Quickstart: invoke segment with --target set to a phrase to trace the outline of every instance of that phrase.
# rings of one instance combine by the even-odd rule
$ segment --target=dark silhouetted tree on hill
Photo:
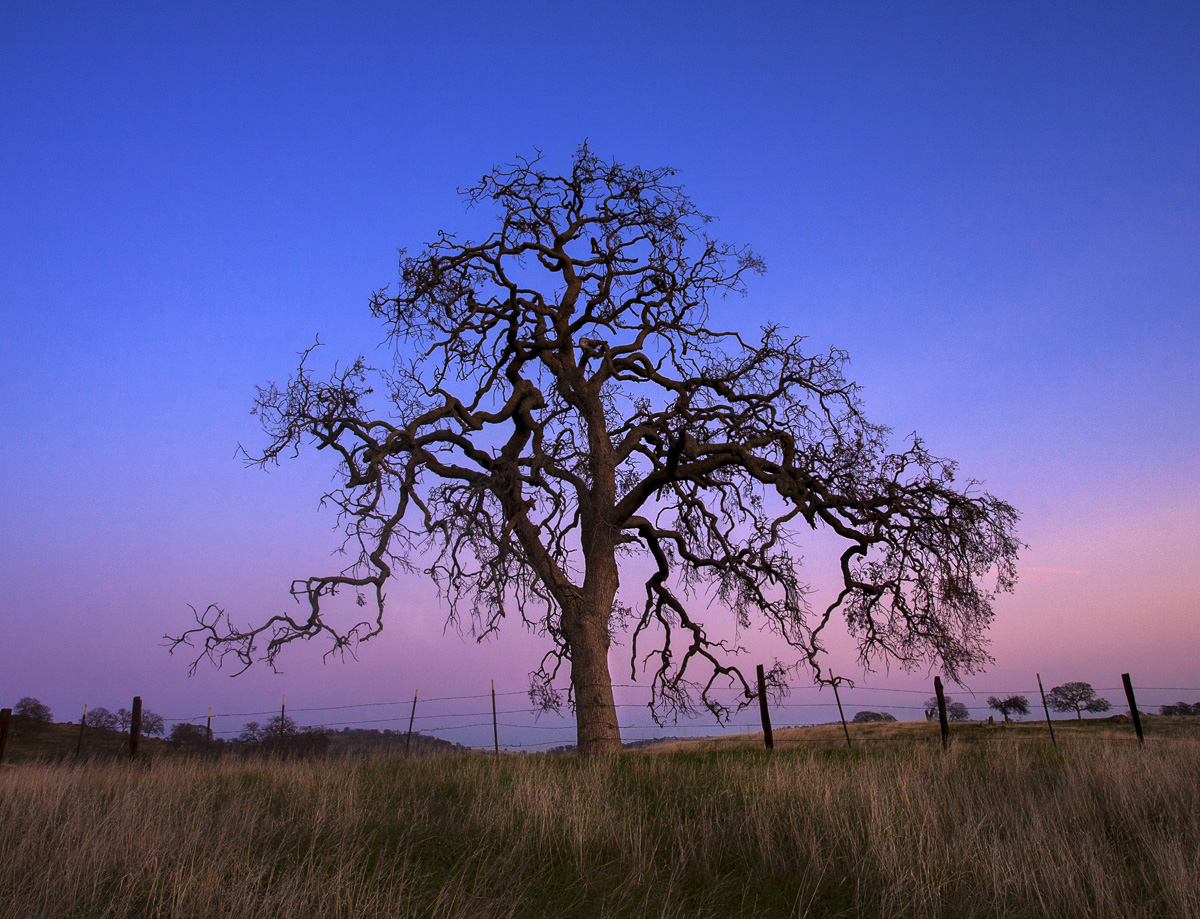
[[[1028,716],[1029,712],[1029,701],[1024,695],[1012,695],[1003,698],[992,696],[987,699],[988,706],[1002,714],[1005,722],[1009,722],[1012,715]]]
[[[896,718],[888,713],[884,712],[866,711],[860,711],[852,717],[852,723],[868,723],[895,722]]]
[[[1200,715],[1200,703],[1194,704],[1190,704],[1186,702],[1178,702],[1174,704],[1168,704],[1160,706],[1160,713],[1165,716],[1187,716]]]
[[[20,698],[13,708],[13,722],[18,728],[33,729],[44,727],[52,723],[52,713],[50,707],[35,698],[29,696]]]
[[[162,736],[165,728],[165,720],[162,716],[143,708],[142,716],[141,733],[146,736]],[[122,706],[118,711],[116,716],[120,730],[127,733],[130,729],[132,720],[132,712]]]
[[[88,711],[85,719],[88,726],[96,729],[114,731],[118,730],[119,726],[119,721],[118,716],[103,706],[98,706]]]
[[[964,722],[970,720],[970,713],[966,704],[952,700],[952,696],[946,695],[945,700],[947,712],[947,720],[955,722]],[[938,717],[938,704],[937,697],[933,696],[928,699],[925,705],[925,714],[927,719],[932,719]]]
[[[205,726],[191,723],[180,722],[173,725],[167,738],[172,742],[183,746],[194,747],[199,747],[205,744],[207,737],[207,730]]]
[[[258,746],[264,752],[277,755],[298,756],[318,755],[327,751],[330,745],[330,740],[325,729],[321,727],[299,727],[289,715],[275,715],[262,725],[257,722],[247,722],[237,740],[246,744]]]
[[[736,686],[741,706],[755,700],[758,689],[737,664],[738,645],[713,637],[708,608],[725,608],[738,630],[760,619],[789,643],[820,682],[824,630],[836,614],[843,615],[865,665],[886,657],[908,664],[936,662],[951,679],[987,662],[984,637],[995,593],[1013,588],[1017,549],[1015,510],[970,480],[957,483],[955,463],[935,456],[918,437],[893,448],[886,429],[866,419],[843,352],[810,353],[802,340],[770,325],[751,335],[729,329],[735,314],[713,315],[718,305],[764,267],[753,251],[717,241],[670,169],[628,167],[601,160],[583,146],[564,175],[548,170],[539,158],[492,170],[464,194],[470,205],[496,208],[495,230],[478,242],[443,233],[416,254],[401,256],[399,290],[377,292],[370,305],[394,347],[391,367],[373,370],[361,357],[318,380],[309,351],[287,386],[261,388],[256,407],[270,441],[254,462],[267,466],[309,444],[338,459],[338,484],[325,498],[343,515],[350,567],[294,582],[292,592],[304,610],[243,627],[214,604],[175,643],[199,641],[201,657],[272,660],[293,640],[325,637],[336,652],[379,634],[388,612],[386,586],[393,573],[424,570],[440,584],[453,621],[467,619],[479,637],[514,613],[552,643],[531,688],[536,699],[553,707],[559,700],[554,681],[566,663],[581,753],[616,752],[622,747],[608,658],[612,636],[628,630],[631,670],[648,672],[655,717],[691,710],[697,699],[720,719],[730,714],[713,688]],[[825,608],[810,610],[795,547],[803,528],[825,531],[841,541],[840,590]],[[341,590],[371,610],[367,615],[330,600]],[[768,677],[772,693],[783,689],[781,664]]]
[[[142,718],[142,731],[145,736],[152,737],[163,737],[165,726],[165,720],[163,716],[151,711],[144,711]]]
[[[1046,698],[1049,705],[1055,712],[1066,712],[1075,711],[1078,719],[1082,719],[1082,712],[1099,713],[1107,711],[1111,708],[1108,700],[1096,697],[1094,688],[1088,682],[1069,682],[1053,688],[1048,692]]]

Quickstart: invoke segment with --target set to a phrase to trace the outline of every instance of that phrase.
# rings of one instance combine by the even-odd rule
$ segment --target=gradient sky
[[[448,230],[487,226],[454,193],[491,167],[538,148],[562,164],[585,137],[600,155],[644,166],[672,165],[724,240],[751,243],[769,265],[746,299],[718,308],[717,319],[742,328],[777,319],[818,347],[845,347],[873,418],[903,434],[913,430],[1022,511],[1023,583],[997,606],[992,669],[971,683],[985,691],[1080,679],[1111,688],[1126,670],[1144,687],[1196,687],[1200,635],[1200,7],[1193,3],[755,4],[749,9],[716,3],[118,4],[8,2],[0,12],[0,704],[37,695],[65,721],[87,704],[118,708],[136,693],[167,716],[271,708],[285,692],[293,708],[461,694],[521,690],[543,647],[517,630],[483,646],[441,631],[444,617],[429,586],[413,579],[391,588],[397,609],[386,633],[353,663],[321,665],[318,648],[290,652],[279,677],[260,667],[236,680],[165,654],[160,637],[187,625],[189,603],[219,602],[246,620],[283,607],[290,578],[322,571],[337,540],[315,503],[331,472],[314,454],[269,474],[242,468],[234,449],[263,443],[249,409],[256,384],[285,378],[318,332],[336,356],[371,350],[379,337],[365,301],[395,277],[396,251]],[[927,690],[929,675],[872,674],[870,685]],[[819,546],[808,557],[808,575],[819,588],[830,576]],[[784,651],[754,633],[746,639],[764,660]],[[852,656],[840,648],[834,668],[855,676]],[[1147,707],[1199,693],[1149,695]],[[483,732],[445,735],[483,743]]]

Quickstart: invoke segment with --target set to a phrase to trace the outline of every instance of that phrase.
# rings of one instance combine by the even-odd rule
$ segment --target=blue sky
[[[6,4],[0,14],[0,469],[0,627],[5,635],[0,700],[37,694],[63,715],[87,702],[115,707],[139,690],[158,711],[300,692],[316,705],[434,687],[460,666],[516,689],[536,663],[538,641],[514,633],[482,649],[441,632],[441,613],[423,584],[398,585],[410,608],[358,665],[320,667],[316,653],[297,652],[283,676],[187,675],[156,643],[187,620],[187,603],[220,602],[251,617],[286,603],[286,583],[327,563],[333,521],[314,510],[330,471],[312,456],[270,475],[241,468],[234,449],[262,442],[249,411],[256,384],[285,377],[318,332],[335,355],[369,352],[379,338],[365,300],[395,277],[396,252],[444,229],[486,229],[487,214],[465,212],[455,193],[492,166],[537,149],[562,163],[585,137],[600,155],[646,166],[671,164],[723,239],[753,244],[769,271],[719,316],[733,326],[780,320],[819,347],[845,347],[874,417],[903,433],[914,430],[1022,511],[1028,572],[1018,592],[998,606],[994,672],[979,683],[1027,682],[1032,669],[1106,685],[1123,670],[1148,673],[1144,685],[1193,686],[1198,621],[1200,193],[1200,9],[1191,4],[755,4],[749,10],[709,3],[619,4]]]

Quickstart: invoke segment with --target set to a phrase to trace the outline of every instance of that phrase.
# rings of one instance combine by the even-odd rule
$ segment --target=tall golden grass
[[[1200,917],[1200,743],[1170,739],[1139,748],[1128,740],[1072,741],[1058,752],[1042,743],[997,735],[992,742],[952,747],[948,755],[931,743],[863,750],[803,749],[636,754],[595,761],[546,757],[466,757],[418,761],[244,762],[156,761],[152,769],[125,763],[18,766],[0,773],[0,916],[15,917],[505,917],[543,916]]]

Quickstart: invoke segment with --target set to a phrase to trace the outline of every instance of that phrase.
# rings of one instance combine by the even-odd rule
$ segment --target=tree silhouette
[[[957,722],[970,721],[970,712],[965,703],[954,701],[950,695],[944,696],[948,721]],[[938,702],[936,696],[931,696],[925,704],[925,714],[927,719],[932,719],[938,716]]]
[[[147,709],[143,709],[141,724],[141,733],[146,736],[162,736],[165,728],[165,718]],[[132,712],[123,707],[118,710],[116,716],[119,728],[123,732],[129,732],[132,722]]]
[[[751,250],[718,242],[669,169],[642,169],[602,161],[584,145],[564,176],[545,170],[539,157],[494,169],[464,193],[469,204],[496,207],[497,229],[479,243],[443,233],[416,255],[401,255],[399,290],[377,292],[370,303],[394,347],[391,367],[373,370],[362,357],[318,381],[309,349],[288,385],[261,388],[256,405],[270,443],[249,461],[266,466],[310,443],[338,458],[338,485],[324,497],[341,512],[351,563],[341,571],[294,581],[291,591],[305,612],[242,627],[216,604],[195,612],[197,624],[172,641],[200,644],[200,658],[273,661],[291,641],[324,636],[338,653],[380,633],[386,617],[385,585],[395,572],[423,570],[435,579],[448,603],[450,619],[485,637],[513,611],[552,644],[530,687],[533,697],[551,708],[561,701],[553,682],[567,662],[580,752],[599,753],[621,748],[608,656],[613,636],[628,631],[631,678],[648,673],[655,718],[691,711],[697,699],[720,719],[731,713],[712,690],[733,685],[743,706],[758,693],[737,664],[737,642],[713,637],[703,616],[710,605],[727,609],[739,630],[759,618],[794,647],[816,681],[827,680],[821,664],[823,630],[840,612],[857,642],[861,661],[937,662],[952,679],[988,660],[984,646],[993,595],[1015,584],[1015,510],[971,481],[955,484],[955,464],[932,454],[918,437],[891,450],[886,429],[866,420],[840,350],[812,354],[776,325],[747,336],[713,320],[712,309],[764,266]],[[794,550],[799,527],[828,531],[842,542],[840,591],[824,609],[810,610]],[[372,610],[365,618],[332,602],[341,590]],[[782,691],[785,668],[777,663],[767,679],[772,692]]]
[[[885,712],[865,711],[859,711],[852,717],[852,723],[866,723],[895,722],[896,718],[889,713]]]
[[[1029,713],[1029,701],[1024,695],[1012,695],[1004,698],[992,696],[987,699],[988,706],[1002,714],[1005,722],[1010,722],[1010,715],[1017,714],[1026,717]]]
[[[1047,693],[1046,700],[1050,707],[1057,712],[1075,711],[1078,719],[1082,719],[1082,711],[1097,713],[1108,711],[1111,706],[1108,700],[1096,697],[1094,688],[1088,682],[1069,682],[1053,688]]]
[[[148,737],[158,736],[159,737],[163,736],[165,727],[165,721],[164,717],[151,711],[145,710],[142,716],[142,733]]]
[[[26,728],[41,728],[51,724],[53,719],[50,707],[36,698],[27,696],[18,700],[13,709],[13,720],[16,725]]]
[[[90,727],[102,730],[116,731],[119,726],[119,721],[118,716],[103,706],[98,706],[87,711],[86,720],[86,724]]]
[[[1168,704],[1160,706],[1160,713],[1165,716],[1188,716],[1200,714],[1200,703],[1196,704],[1190,704],[1182,701],[1174,704]]]
[[[171,727],[168,737],[171,742],[181,745],[195,747],[203,746],[208,738],[207,726],[183,722],[178,722]]]

